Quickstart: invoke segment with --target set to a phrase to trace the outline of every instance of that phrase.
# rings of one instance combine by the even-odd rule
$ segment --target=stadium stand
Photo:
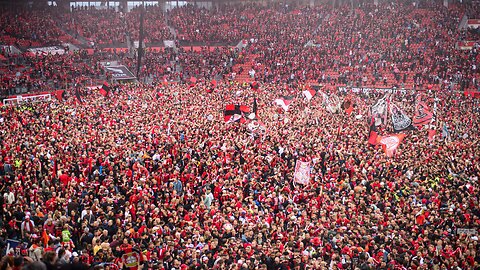
[[[167,10],[163,6],[136,7],[127,12],[112,9],[76,8],[66,10],[59,8],[0,10],[0,97],[0,235],[1,269],[268,269],[479,269],[480,187],[479,108],[480,94],[478,6],[473,3],[451,3],[447,8],[440,2],[381,1],[378,5],[367,3],[305,6],[301,4],[219,3],[214,6],[188,4]],[[140,37],[140,16],[144,11],[146,48],[139,66],[136,44]]]

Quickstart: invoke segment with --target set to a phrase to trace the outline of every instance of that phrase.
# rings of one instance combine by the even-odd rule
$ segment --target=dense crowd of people
[[[164,45],[161,43],[165,40],[173,40],[174,37],[170,29],[168,28],[164,14],[161,8],[154,6],[146,9],[144,17],[144,44],[159,44]],[[139,41],[140,33],[140,23],[141,9],[137,8],[127,13],[127,20],[129,32],[133,40]]]
[[[168,13],[169,22],[176,30],[178,35],[177,37],[180,42],[194,42],[211,43],[236,44],[241,40],[249,37],[254,34],[257,26],[252,19],[257,14],[261,17],[260,7],[245,5],[226,5],[216,9],[199,8],[192,5],[188,5],[182,7],[176,8]]]
[[[69,88],[78,83],[85,83],[91,85],[93,81],[102,77],[102,75],[104,80],[110,76],[106,73],[100,62],[116,61],[120,59],[125,63],[132,67],[133,57],[128,57],[127,53],[112,53],[97,51],[90,56],[85,50],[74,52],[67,51],[65,54],[60,55],[44,54],[37,54],[25,53],[7,56],[8,65],[2,69],[2,77],[0,83],[0,96],[5,97],[22,93],[43,92]]]
[[[201,82],[192,87],[181,84],[150,86],[141,84],[119,85],[104,99],[97,90],[82,91],[82,105],[72,91],[68,100],[61,102],[27,104],[17,107],[2,107],[2,201],[2,238],[20,240],[25,251],[66,249],[65,260],[76,259],[92,264],[114,264],[125,266],[122,250],[134,248],[140,255],[138,263],[154,269],[346,269],[353,265],[362,269],[458,269],[476,269],[479,261],[477,236],[458,233],[458,228],[478,228],[480,220],[478,186],[478,100],[447,92],[436,92],[438,136],[430,142],[426,130],[404,131],[407,135],[394,158],[387,158],[381,148],[367,145],[368,125],[356,115],[367,115],[368,108],[380,97],[380,93],[348,94],[356,105],[354,114],[331,113],[323,108],[320,94],[309,103],[296,89],[284,90],[276,84],[264,84],[258,93],[249,86],[219,84],[212,94],[206,92],[207,85]],[[254,96],[258,105],[257,116],[263,127],[255,130],[247,123],[224,123],[222,114],[226,104],[243,104],[253,108]],[[295,185],[292,181],[296,160],[313,162],[309,185]],[[397,93],[390,98],[407,112],[411,112],[416,93]],[[281,94],[296,95],[289,109],[285,114],[271,102]],[[432,108],[435,101],[433,93],[425,93]],[[385,135],[393,131],[387,126],[377,132]],[[448,126],[448,137],[439,132],[444,124]]]
[[[454,47],[458,40],[478,40],[478,30],[457,30],[461,16],[475,14],[476,7],[454,4],[447,8],[433,2],[422,3],[421,7],[399,1],[377,5],[363,4],[352,10],[350,5],[333,8],[321,5],[314,7],[248,4],[220,5],[210,9],[187,5],[164,13],[157,6],[145,9],[145,43],[160,43],[177,35],[176,48],[146,49],[140,70],[141,82],[117,83],[100,62],[117,62],[136,72],[138,59],[132,51],[80,50],[59,55],[22,53],[16,55],[2,50],[6,65],[1,66],[0,96],[15,95],[18,91],[39,92],[66,89],[63,97],[46,102],[0,106],[0,246],[1,254],[0,269],[54,270],[71,263],[82,263],[95,269],[412,269],[480,269],[479,235],[480,219],[479,99],[462,91],[479,89],[478,44],[468,51]],[[126,13],[110,10],[80,10],[48,17],[46,11],[17,14],[2,11],[0,40],[6,44],[17,44],[20,39],[39,46],[54,45],[66,31],[86,38],[99,46],[139,39],[139,8]],[[399,114],[390,115],[378,125],[372,125],[372,106],[384,98],[390,107],[413,118],[423,113],[418,104],[435,115],[425,125],[396,132],[392,124]],[[406,135],[390,158],[381,146],[369,140],[373,131],[380,136],[399,133]],[[310,178],[304,183],[295,182],[297,164],[309,163]],[[235,82],[247,73],[253,84]],[[233,47],[241,40],[246,40],[244,49]],[[235,117],[229,118],[228,111],[238,107]],[[276,100],[292,102],[281,108]],[[181,44],[204,44],[200,49]],[[101,89],[88,87],[104,83]],[[312,99],[302,92],[308,89]],[[209,47],[218,43],[229,46]]]
[[[127,38],[128,34],[132,41],[139,41],[140,21],[141,8],[136,8],[126,13],[121,12],[114,9],[90,10],[92,9],[79,9],[69,13],[62,14],[62,23],[66,26],[68,30],[91,41],[91,45],[121,45],[126,46]],[[148,7],[145,13],[144,30],[144,42],[147,44],[154,44],[158,45],[163,43],[163,40],[172,40],[173,36],[170,30],[166,24],[162,10],[158,7]]]
[[[68,52],[62,55],[40,54],[35,55],[27,54],[14,55],[8,56],[9,65],[3,68],[0,83],[0,98],[23,93],[52,91],[71,88],[74,84],[85,84],[92,85],[101,80],[108,80],[112,75],[106,71],[101,63],[116,61],[126,66],[133,72],[137,71],[137,60],[131,53],[118,51],[110,52],[98,50],[89,55],[85,49],[77,52]],[[172,82],[185,81],[192,77],[210,79],[227,77],[232,71],[232,66],[237,63],[241,63],[241,59],[237,59],[239,51],[229,47],[223,47],[211,48],[205,47],[197,51],[180,48],[176,54],[171,48],[159,51],[146,49],[144,59],[140,72],[142,76],[154,81],[165,81]]]
[[[243,74],[251,73],[255,80],[265,82],[312,82],[317,81],[334,85],[348,85],[356,87],[378,87],[451,89],[456,87],[461,90],[478,88],[478,49],[462,51],[455,47],[458,41],[477,41],[479,37],[478,30],[472,29],[457,31],[458,24],[464,14],[472,14],[476,9],[470,6],[454,5],[446,8],[438,4],[432,4],[419,8],[409,3],[396,2],[378,5],[363,4],[352,11],[348,5],[333,9],[327,6],[305,7],[274,5],[267,8],[256,4],[221,5],[211,10],[190,5],[175,8],[164,15],[160,7],[147,7],[145,13],[145,44],[162,44],[163,40],[173,39],[173,31],[177,32],[177,45],[197,43],[206,45],[216,43],[233,45],[242,40],[252,41],[248,52],[253,56],[251,66],[243,70]],[[140,9],[136,8],[125,14],[111,9],[103,10],[78,10],[62,15],[62,22],[69,31],[78,33],[96,44],[125,44],[127,34],[133,42],[139,40]],[[154,54],[149,54],[152,58],[146,60],[156,66],[163,66],[162,57]],[[212,56],[210,61],[217,61],[216,57]]]
[[[296,35],[292,36],[271,37],[260,40],[251,48],[260,54],[252,67],[257,80],[273,82],[289,80],[296,81],[300,80],[313,81],[321,78],[322,83],[331,82],[337,85],[348,84],[355,87],[371,87],[424,88],[432,84],[437,88],[448,88],[453,84],[459,85],[462,89],[478,87],[478,69],[475,64],[478,60],[477,50],[461,52],[453,46],[457,40],[456,31],[456,8],[418,9],[411,5],[392,5],[370,6],[366,4],[352,13],[349,8],[339,9],[325,16],[315,35],[313,46],[307,50],[302,48],[309,38],[298,43],[294,42],[300,38]],[[272,39],[277,41],[272,47]],[[293,33],[302,33],[299,29]]]
[[[116,44],[125,44],[126,42],[127,25],[123,13],[110,9],[101,10],[89,9],[86,10],[82,9],[77,9],[70,12],[66,12],[61,15],[61,23],[67,30],[75,34],[75,36],[82,36],[91,42],[91,45]]]
[[[57,45],[61,42],[69,42],[76,43],[75,39],[58,27],[52,16],[53,12],[42,10],[33,10],[11,11],[0,9],[0,44],[11,45],[15,45],[24,48],[44,46],[53,45]]]

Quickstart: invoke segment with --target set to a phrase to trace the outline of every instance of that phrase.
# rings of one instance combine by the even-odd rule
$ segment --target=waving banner
[[[134,251],[130,252],[127,252],[121,256],[123,257],[121,258],[124,265],[128,268],[136,268],[139,264],[141,260],[141,257],[139,253]]]
[[[9,255],[20,256],[20,250],[21,242],[16,240],[11,239],[7,239],[6,242],[7,245],[6,246],[5,254],[3,255]]]
[[[225,106],[224,115],[224,121],[227,123],[235,122],[240,121],[242,124],[246,121],[244,117],[244,114],[246,114],[250,112],[250,110],[247,106],[243,105],[233,104],[229,104]]]
[[[370,110],[371,114],[375,121],[375,126],[379,126],[383,124],[385,125],[386,124],[387,116],[387,107],[386,94],[384,97],[380,99],[372,106]]]
[[[381,144],[384,151],[388,157],[393,157],[396,151],[396,150],[402,141],[405,136],[405,134],[391,134],[393,135],[382,136],[379,141],[380,145]]]
[[[310,162],[305,162],[298,160],[297,161],[295,167],[294,179],[294,183],[303,184],[301,185],[306,185],[309,183],[310,179],[310,173],[311,171]]]
[[[346,113],[350,116],[353,111],[353,103],[350,97],[346,97],[344,100],[343,104],[342,102],[342,107],[345,112]]]
[[[303,92],[302,90],[302,92],[307,100],[309,101],[315,96],[316,92],[314,89],[308,86]]]
[[[428,124],[432,122],[433,118],[433,113],[429,111],[428,105],[427,105],[425,101],[422,100],[422,95],[418,95],[416,99],[415,115],[413,118],[413,125],[419,129],[421,129],[423,126]]]
[[[326,110],[332,113],[336,113],[336,112],[340,111],[340,107],[341,105],[340,100],[337,95],[333,94],[332,93],[329,97],[327,94],[323,93],[323,102],[325,106]]]
[[[393,103],[391,103],[390,108],[391,118],[392,122],[395,132],[397,132],[410,128],[412,124],[412,120],[397,106]]]
[[[291,96],[281,96],[281,97],[274,100],[274,103],[283,108],[285,110],[283,111],[288,111],[289,107],[293,100],[293,97]]]

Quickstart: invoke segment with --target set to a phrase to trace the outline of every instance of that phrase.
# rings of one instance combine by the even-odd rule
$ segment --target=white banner
[[[13,98],[7,98],[3,100],[3,104],[6,105],[18,105],[24,103],[32,102],[49,101],[51,100],[51,94],[42,94],[40,95],[27,95],[25,96],[19,95]]]
[[[475,235],[478,235],[478,233],[477,229],[463,228],[457,228],[457,234]]]
[[[173,40],[164,40],[163,43],[164,43],[164,47],[167,48],[176,48],[175,43]]]
[[[327,111],[332,112],[330,113],[335,113],[340,110],[341,105],[340,100],[337,95],[333,94],[332,94],[329,96],[325,93],[322,92],[323,99],[323,103]]]
[[[28,49],[28,51],[36,55],[38,54],[45,55],[51,54],[54,55],[61,55],[65,54],[65,49],[61,47],[57,46],[49,46],[51,47],[46,47],[32,48]]]
[[[105,66],[106,71],[110,72],[111,73],[114,80],[129,80],[137,78],[133,75],[133,74],[127,67],[123,65],[118,65],[120,66]]]
[[[375,122],[375,126],[379,126],[386,123],[387,107],[386,96],[383,97],[376,102],[376,104],[371,107],[371,114],[373,118],[374,116]]]
[[[3,52],[4,50],[5,55],[18,54],[20,54],[22,51],[15,47],[16,46],[10,45],[1,45],[0,48]]]
[[[305,162],[297,160],[295,167],[294,179],[294,183],[305,185],[309,184],[311,171],[310,162]]]
[[[412,123],[412,122],[411,118],[406,115],[401,109],[392,102],[390,105],[390,110],[392,123],[394,128],[395,132],[398,132],[406,129],[410,127]]]
[[[236,46],[237,49],[241,50],[247,46],[248,44],[248,40],[241,40]]]
[[[397,93],[406,94],[407,92],[407,90],[402,88],[402,89],[381,88],[373,88],[353,87],[349,88],[345,87],[338,87],[339,91],[346,92],[344,93],[348,92],[349,89],[351,89],[351,92],[355,93],[359,93],[368,94],[371,92],[386,93]]]

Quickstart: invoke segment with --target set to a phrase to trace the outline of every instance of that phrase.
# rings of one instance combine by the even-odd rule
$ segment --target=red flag
[[[259,83],[255,81],[251,83],[251,85],[250,83],[251,89],[255,90],[255,91],[259,89]]]
[[[231,111],[235,110],[235,105],[233,104],[230,104],[226,105],[225,111],[226,110],[227,111]]]
[[[413,125],[419,129],[420,129],[425,125],[430,123],[433,119],[433,113],[429,111],[428,107],[426,103],[418,99],[415,110],[416,112],[414,117],[413,118]]]
[[[350,107],[348,107],[345,111],[348,115],[352,115],[351,114],[353,111],[353,107],[350,102]]]
[[[434,139],[435,134],[436,136],[436,130],[432,129],[429,129],[428,132],[428,139],[431,141],[435,140]]]
[[[396,151],[396,150],[405,136],[405,134],[391,134],[393,135],[381,136],[379,143],[382,144],[382,147],[384,151],[388,157],[393,157]]]
[[[190,81],[190,85],[189,86],[190,88],[195,86],[197,81],[198,80],[194,77],[191,77],[189,81]]]
[[[350,115],[351,115],[351,114],[353,110],[353,104],[350,97],[346,97],[343,103],[342,102],[342,107],[347,114]]]
[[[376,145],[377,143],[377,141],[378,135],[376,131],[370,131],[369,140],[368,138],[368,143],[370,143],[372,145]]]
[[[378,143],[378,135],[375,124],[375,120],[373,116],[370,123],[369,133],[369,137],[368,142],[372,145],[377,145]]]
[[[240,105],[240,111],[245,112],[243,113],[248,113],[250,112],[250,108],[248,106],[244,105]]]
[[[42,241],[44,245],[45,248],[48,247],[48,243],[50,239],[50,238],[46,230],[44,229],[42,233]]]
[[[207,88],[207,93],[212,93],[217,86],[217,82],[216,80],[212,80],[210,84],[210,86],[211,87]]]
[[[107,92],[105,89],[101,88],[100,90],[100,94],[105,97],[106,97],[108,93]]]
[[[54,92],[55,97],[60,101],[64,100],[63,99],[64,90],[58,90]]]
[[[305,89],[307,90],[302,91],[302,92],[308,101],[309,101],[315,96],[316,92],[316,91],[309,86]]]

